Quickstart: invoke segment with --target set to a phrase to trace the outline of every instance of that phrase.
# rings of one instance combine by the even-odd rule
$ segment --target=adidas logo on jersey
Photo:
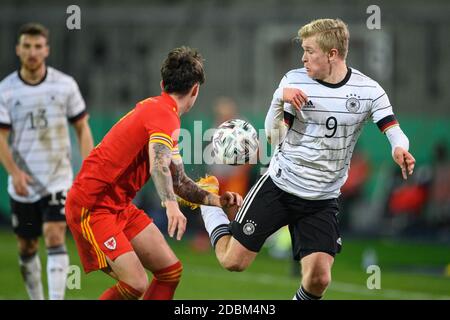
[[[310,100],[308,100],[303,107],[304,108],[315,108],[315,107],[312,101]]]

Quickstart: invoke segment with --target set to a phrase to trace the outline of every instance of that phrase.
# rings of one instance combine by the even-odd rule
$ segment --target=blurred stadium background
[[[450,299],[450,161],[448,157],[450,120],[450,42],[450,3],[444,0],[416,1],[314,1],[310,0],[210,1],[195,0],[159,1],[80,1],[74,2],[45,0],[39,1],[3,0],[0,5],[0,78],[4,77],[19,67],[14,49],[17,31],[21,24],[31,21],[44,23],[51,31],[49,64],[71,75],[77,80],[91,115],[90,121],[96,144],[115,122],[137,102],[148,96],[159,94],[159,67],[168,50],[181,45],[196,47],[204,54],[207,80],[193,110],[182,118],[182,127],[194,133],[193,121],[202,121],[203,130],[213,127],[222,115],[219,100],[225,98],[237,107],[229,114],[247,119],[258,129],[263,128],[264,117],[274,91],[285,71],[301,66],[299,44],[293,41],[299,27],[313,19],[323,17],[339,17],[349,24],[351,36],[348,64],[377,80],[386,90],[403,129],[410,139],[411,150],[418,161],[414,176],[406,182],[400,180],[399,171],[391,160],[389,144],[373,124],[367,124],[358,144],[348,184],[344,187],[341,218],[344,248],[334,264],[332,284],[327,295],[328,299]],[[249,270],[238,275],[221,270],[206,241],[197,212],[186,210],[189,221],[185,241],[172,244],[185,266],[184,276],[176,295],[177,299],[290,299],[298,285],[298,271],[290,260],[289,244],[283,231],[272,238]],[[0,175],[0,299],[27,299],[17,264],[16,244],[10,226],[10,213],[5,171],[2,166]],[[113,282],[102,274],[82,275],[81,290],[68,290],[67,299],[94,299]],[[150,182],[135,202],[154,217],[158,226],[165,230],[164,214]],[[381,266],[381,290],[368,290],[366,267],[371,264]],[[380,5],[381,12],[381,30],[368,30],[366,8],[372,4]],[[233,176],[232,171],[200,165],[186,165],[189,176],[197,178],[208,172]],[[67,30],[67,6],[77,4],[81,10],[81,30]],[[256,179],[262,167],[258,165],[239,172],[243,190]],[[69,239],[71,264],[80,264],[73,242]],[[80,167],[80,156],[75,147],[73,153],[75,171]]]

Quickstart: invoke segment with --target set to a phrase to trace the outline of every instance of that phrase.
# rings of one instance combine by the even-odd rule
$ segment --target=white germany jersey
[[[293,122],[285,138],[271,160],[269,173],[274,182],[278,187],[287,192],[308,200],[320,200],[334,198],[340,196],[340,189],[347,179],[353,149],[365,123],[370,119],[377,124],[382,132],[397,124],[388,97],[378,83],[354,69],[349,68],[345,79],[336,85],[314,80],[307,75],[306,70],[302,68],[289,71],[282,79],[279,87],[285,87],[298,88],[305,92],[309,100],[298,113],[290,104],[284,104],[285,113]],[[279,104],[283,103],[274,96],[272,104]]]
[[[10,146],[13,157],[18,167],[31,176],[34,181],[28,188],[29,196],[23,197],[16,194],[12,182],[12,177],[8,178],[8,192],[14,200],[24,202],[34,202],[51,193],[68,189],[72,183],[73,175],[70,159],[71,155],[71,150],[68,121],[74,122],[85,115],[85,104],[77,84],[73,78],[51,67],[47,67],[46,75],[39,84],[31,85],[23,81],[17,71],[8,76],[0,82],[0,127],[10,129]]]

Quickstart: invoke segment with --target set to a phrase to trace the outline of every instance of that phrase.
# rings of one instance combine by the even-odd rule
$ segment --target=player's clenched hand
[[[400,167],[402,171],[402,175],[404,180],[406,180],[408,175],[412,175],[415,165],[415,159],[409,152],[404,149],[400,147],[396,147],[394,151],[394,160]]]
[[[234,192],[230,192],[226,191],[228,192],[224,192],[220,198],[220,203],[223,208],[233,207],[234,206],[241,207],[242,205],[243,200],[241,196],[238,193]]]
[[[16,173],[12,174],[12,182],[15,190],[18,195],[23,196],[27,196],[28,194],[27,186],[33,182],[33,179],[27,174],[23,171],[19,169]]]
[[[235,217],[240,207],[242,206],[243,202],[242,198],[238,193],[232,192],[225,192],[220,198],[220,204],[225,213],[230,217]]]
[[[168,234],[172,238],[177,230],[177,234],[176,239],[180,241],[186,229],[187,219],[180,210],[176,201],[166,201],[165,206],[166,204],[166,212],[168,219]]]
[[[283,101],[292,105],[298,110],[300,110],[303,105],[308,101],[308,97],[307,96],[304,92],[299,89],[295,88],[283,88]]]

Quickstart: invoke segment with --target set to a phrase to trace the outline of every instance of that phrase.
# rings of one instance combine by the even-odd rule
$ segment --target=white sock
[[[217,243],[220,238],[227,235],[231,235],[229,226],[230,222],[228,218],[222,209],[218,207],[209,206],[205,206],[201,205],[201,211],[202,217],[204,221],[205,227],[209,235],[212,246],[215,247]]]
[[[293,299],[294,300],[319,300],[323,297],[321,296],[316,296],[310,293],[309,293],[301,286],[296,293],[296,294]]]
[[[41,267],[40,258],[36,252],[34,255],[26,257],[22,255],[19,259],[19,264],[22,276],[25,282],[26,289],[29,296],[31,300],[44,300],[44,295],[42,283],[41,278]]]
[[[210,236],[213,231],[220,225],[228,225],[230,222],[227,216],[223,210],[221,208],[213,206],[209,206],[201,205],[201,214],[207,231]]]
[[[69,263],[69,258],[64,245],[48,248],[47,249],[48,254],[47,265],[47,274],[48,282],[49,300],[62,300],[64,299],[66,284],[67,275]]]

